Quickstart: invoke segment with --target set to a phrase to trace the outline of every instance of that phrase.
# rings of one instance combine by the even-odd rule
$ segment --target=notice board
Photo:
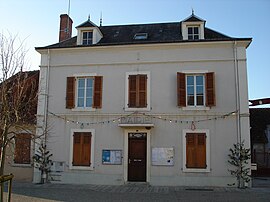
[[[173,166],[174,164],[174,148],[152,148],[152,165],[169,166]]]
[[[122,163],[122,150],[102,150],[102,164],[113,165],[121,165]]]

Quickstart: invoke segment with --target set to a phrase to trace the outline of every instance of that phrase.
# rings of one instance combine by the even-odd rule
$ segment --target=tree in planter
[[[246,183],[250,181],[250,177],[249,172],[250,174],[250,169],[251,168],[247,167],[248,163],[248,161],[251,157],[250,149],[246,149],[244,146],[244,141],[243,141],[240,143],[234,144],[232,149],[231,147],[230,150],[230,154],[228,155],[230,159],[228,161],[231,165],[235,167],[234,169],[229,169],[229,171],[231,174],[231,175],[235,176],[237,180],[238,188],[245,188],[245,181]],[[235,183],[234,183],[230,185],[235,185]]]
[[[52,156],[48,150],[46,149],[46,145],[43,143],[42,142],[39,148],[33,158],[34,162],[34,167],[39,169],[41,172],[41,183],[44,184],[47,180],[48,174],[51,170],[52,160],[50,159]]]

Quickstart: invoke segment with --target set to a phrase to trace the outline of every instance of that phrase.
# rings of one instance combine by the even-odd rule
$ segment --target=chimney
[[[66,14],[61,14],[60,17],[60,23],[59,38],[59,42],[61,42],[70,38],[71,38],[72,34],[72,24],[73,22],[71,18]]]

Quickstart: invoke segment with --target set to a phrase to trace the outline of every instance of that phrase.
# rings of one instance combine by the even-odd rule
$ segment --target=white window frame
[[[208,129],[195,129],[197,130],[184,129],[182,133],[183,151],[183,172],[187,172],[206,173],[210,172],[210,133]],[[206,163],[207,167],[205,169],[199,168],[201,169],[191,168],[187,168],[186,165],[186,134],[188,133],[205,133],[206,135]]]
[[[75,107],[71,110],[74,111],[96,111],[96,108],[90,107],[78,107],[78,79],[81,78],[93,78],[98,75],[95,73],[83,73],[79,74],[75,74],[73,75],[75,78]],[[95,97],[93,96],[94,94],[94,80],[93,83],[93,95],[91,96]],[[94,103],[94,100],[93,101]],[[93,103],[92,104],[93,106]]]
[[[95,135],[95,129],[71,129],[70,138],[70,152],[69,165],[69,169],[76,170],[93,170],[94,168],[94,157]],[[91,159],[90,166],[74,166],[72,165],[73,159],[73,143],[74,139],[73,136],[75,132],[90,132],[92,136],[91,137]]]
[[[186,87],[186,106],[189,107],[204,107],[206,106],[205,85],[205,74],[198,73],[196,74],[187,74],[185,75]],[[196,90],[197,92],[196,76],[203,76],[203,105],[197,105],[197,94]],[[189,76],[193,76],[194,80],[194,105],[188,105],[188,90],[187,77]]]
[[[150,106],[150,72],[148,71],[137,71],[135,72],[126,72],[125,90],[125,111],[150,111],[151,107]],[[131,75],[147,75],[147,107],[143,108],[129,108],[128,104],[129,98],[129,76]]]
[[[84,30],[86,31],[82,31],[82,38],[81,36],[82,40],[82,43],[80,44],[85,45],[92,45],[93,43],[94,34],[93,30]],[[84,33],[87,33],[87,40],[86,38],[87,43],[85,44],[83,44],[83,42],[85,39],[83,37]],[[89,39],[91,38],[88,38],[88,33],[92,33],[92,35],[91,42]],[[90,42],[92,43],[89,43]]]
[[[200,26],[198,25],[194,25],[190,26],[187,26],[187,34],[188,40],[199,40],[200,38]],[[198,34],[194,34],[194,28],[198,28]],[[192,34],[189,34],[188,31],[189,28],[192,28]],[[194,39],[195,36],[198,36],[198,39]],[[192,36],[192,39],[189,39],[189,36]]]

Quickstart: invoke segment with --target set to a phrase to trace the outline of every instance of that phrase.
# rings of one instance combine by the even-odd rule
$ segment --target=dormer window
[[[199,27],[197,26],[190,26],[192,27],[188,27],[188,40],[195,40],[199,39]]]
[[[85,45],[89,45],[93,44],[93,32],[91,31],[85,31],[84,33],[83,31],[83,35],[82,44]]]

